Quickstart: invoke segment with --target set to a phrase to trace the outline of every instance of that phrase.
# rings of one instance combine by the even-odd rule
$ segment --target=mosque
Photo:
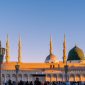
[[[1,72],[1,81],[4,82],[8,81],[10,78],[12,81],[16,81],[16,71],[15,66],[18,65],[19,67],[18,75],[17,78],[19,82],[20,80],[27,81],[34,81],[37,76],[42,82],[47,81],[65,81],[66,77],[67,77],[68,81],[80,81],[84,82],[85,80],[85,58],[83,50],[81,49],[76,45],[69,51],[68,56],[65,54],[67,54],[66,45],[66,38],[64,35],[63,50],[63,61],[58,61],[57,57],[53,54],[52,42],[52,38],[50,38],[50,51],[48,56],[46,57],[45,62],[40,63],[36,62],[38,63],[31,63],[27,62],[29,63],[22,62],[22,47],[21,40],[19,37],[18,48],[18,62],[14,62],[10,61],[10,49],[9,40],[7,36],[6,45],[6,49],[5,47],[6,53],[5,58],[6,60],[2,63]],[[65,71],[65,66],[69,66],[68,67]],[[0,44],[0,49],[1,47],[1,42]],[[67,76],[66,75],[67,73]]]

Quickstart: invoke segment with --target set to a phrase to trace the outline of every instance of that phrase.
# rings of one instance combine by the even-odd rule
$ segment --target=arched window
[[[53,68],[55,68],[55,65],[53,65]]]
[[[28,75],[26,74],[24,74],[24,81],[28,81]]]
[[[7,73],[6,78],[7,81],[10,80],[10,74],[8,74]]]
[[[51,75],[49,73],[46,78],[46,81],[51,81]]]
[[[75,77],[74,74],[71,74],[69,78],[69,81],[75,81]]]
[[[52,67],[52,65],[50,65],[50,70]]]
[[[81,81],[85,81],[85,74],[82,74],[81,77],[82,78]]]
[[[16,74],[12,74],[12,80],[15,81],[16,81]]]
[[[53,75],[52,81],[57,81],[57,76],[58,75],[54,74]]]
[[[76,74],[75,79],[75,81],[80,81],[80,74]]]
[[[19,74],[18,77],[18,81],[21,81],[22,79],[22,74]]]
[[[63,81],[63,76],[64,75],[60,74],[58,76],[58,81]]]
[[[5,81],[5,76],[6,75],[2,74],[2,81]]]

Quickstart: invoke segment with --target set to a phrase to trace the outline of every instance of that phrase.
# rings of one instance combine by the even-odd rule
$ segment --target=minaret
[[[22,48],[20,36],[19,37],[18,48],[18,62],[21,62],[22,60],[22,53],[21,52]]]
[[[66,63],[66,57],[67,59],[66,54],[66,38],[64,33],[64,37],[63,48],[63,63]]]
[[[1,47],[1,39],[0,41],[0,49]]]
[[[0,42],[0,54],[2,54],[1,43],[1,39]]]
[[[50,35],[50,53],[51,55],[53,50],[52,43],[52,39]]]
[[[9,62],[10,60],[10,52],[9,41],[8,36],[7,34],[6,46],[6,62]]]
[[[1,40],[0,41],[0,55],[4,55],[5,53],[5,48],[2,47]]]

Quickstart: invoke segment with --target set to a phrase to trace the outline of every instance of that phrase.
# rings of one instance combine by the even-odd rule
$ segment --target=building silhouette
[[[63,61],[58,61],[57,57],[53,54],[52,39],[50,36],[50,46],[49,55],[46,57],[45,62],[40,63],[36,62],[38,63],[31,63],[27,62],[29,63],[22,62],[22,45],[20,37],[19,36],[18,49],[18,62],[14,62],[10,61],[10,48],[9,39],[7,35],[6,48],[6,55],[5,57],[6,61],[2,63],[1,79],[2,83],[5,82],[10,81],[8,80],[15,81],[16,81],[16,71],[15,67],[18,63],[19,67],[18,77],[18,81],[24,80],[22,81],[35,81],[36,78],[40,78],[38,79],[43,82],[48,81],[52,82],[53,81],[66,81],[66,76],[68,81],[85,81],[85,57],[82,49],[80,49],[76,44],[69,52],[67,57],[66,41],[66,38],[64,34],[63,50]],[[68,67],[67,76],[64,74],[66,74],[65,71],[66,71],[65,66],[67,65]]]

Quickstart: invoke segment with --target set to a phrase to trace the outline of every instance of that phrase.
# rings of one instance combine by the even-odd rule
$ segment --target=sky
[[[49,47],[50,35],[52,36],[53,46],[53,52],[55,56],[56,56],[58,60],[62,61],[63,51],[63,46],[64,34],[66,35],[67,51],[67,55],[68,57],[68,53],[75,45],[75,44],[82,49],[85,54],[85,51],[85,11],[85,0],[0,0],[0,39],[2,42],[2,46],[5,47],[6,47],[6,38],[7,34],[9,35],[10,47],[10,61],[17,61],[18,51],[18,44],[19,34],[20,34],[22,42],[22,61],[25,62],[44,62],[46,58],[49,54]],[[5,57],[4,58],[5,60]]]

